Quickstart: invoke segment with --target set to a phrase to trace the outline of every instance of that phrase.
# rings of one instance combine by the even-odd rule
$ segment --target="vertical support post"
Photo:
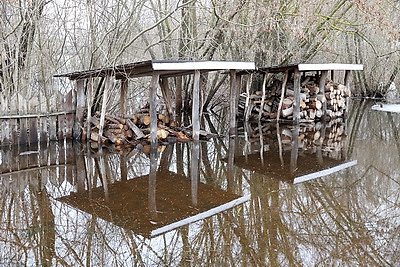
[[[150,167],[149,182],[148,201],[149,209],[152,221],[157,219],[156,192],[156,184],[157,174],[156,176],[157,170],[157,161],[158,157],[157,152],[157,143],[152,142],[150,146],[151,146],[150,153]]]
[[[291,155],[290,166],[290,170],[293,174],[296,171],[297,167],[298,152],[299,142],[299,125],[295,125],[292,131],[292,146]]]
[[[268,72],[265,72],[263,76],[262,91],[261,106],[260,104],[259,117],[258,119],[260,123],[260,121],[262,117],[264,109],[264,104],[266,97],[266,92],[267,80]]]
[[[191,190],[192,204],[195,208],[198,204],[198,192],[199,176],[200,148],[200,143],[197,141],[195,141],[191,144],[193,145],[191,153]]]
[[[322,71],[321,74],[319,81],[319,87],[320,91],[324,97],[325,101],[323,101],[322,105],[322,109],[324,118],[325,118],[327,107],[327,100],[325,98],[325,87],[326,79],[328,75],[328,71],[326,70],[324,71]]]
[[[106,74],[105,81],[105,85],[103,95],[102,107],[100,119],[99,133],[99,137],[98,141],[100,148],[101,146],[101,142],[103,134],[104,127],[105,117],[109,92],[111,88],[112,85],[111,76],[110,74]]]
[[[92,116],[91,112],[92,102],[93,89],[94,83],[93,78],[91,78],[88,80],[87,91],[87,101],[86,105],[87,111],[87,127],[86,132],[87,140],[90,140],[91,134],[91,125],[90,121]]]
[[[86,102],[84,88],[84,84],[85,80],[81,79],[76,81],[76,112],[74,125],[73,134],[74,139],[81,139],[83,121],[85,106],[86,106]]]
[[[229,140],[228,154],[227,171],[227,188],[229,192],[233,192],[234,190],[234,176],[235,178],[234,169],[234,163],[236,147],[236,137],[230,137]]]
[[[230,70],[230,127],[229,134],[231,135],[235,135],[236,131],[236,120],[237,106],[236,107],[237,100],[236,102],[238,92],[236,80],[236,70]]]
[[[128,83],[130,81],[126,78],[124,78],[121,80],[120,95],[120,111],[122,115],[125,115],[127,111],[127,107],[126,103],[127,99]]]
[[[247,94],[245,106],[245,113],[244,111],[245,117],[244,115],[245,122],[248,122],[250,115],[252,107],[252,101],[250,101],[250,92],[252,79],[253,75],[251,73],[249,76],[248,74],[246,85],[246,92]]]
[[[157,114],[156,95],[159,82],[159,75],[158,73],[154,73],[152,77],[150,88],[150,132],[151,142],[152,144],[156,144],[158,140],[157,139]]]
[[[200,108],[200,72],[199,70],[195,70],[194,79],[193,96],[192,111],[193,139],[195,141],[199,140],[200,134],[200,116],[199,112]]]
[[[301,77],[300,72],[297,67],[295,70],[294,77],[294,93],[293,112],[293,121],[294,123],[298,123],[300,119],[300,90],[301,88],[300,79]]]
[[[181,76],[176,78],[176,82],[175,99],[175,114],[174,118],[176,126],[180,126],[182,117],[182,111],[181,113],[182,105],[182,91],[183,77]]]
[[[332,82],[334,82],[335,76],[335,71],[333,70],[331,70],[331,78]]]
[[[351,74],[351,70],[347,70],[345,71],[344,84],[347,88],[347,90],[351,91],[350,84]]]
[[[162,78],[160,81],[160,85],[162,94],[165,102],[168,114],[171,119],[175,120],[176,119],[172,117],[174,116],[173,110],[171,93],[169,88],[168,79],[169,78]]]
[[[285,74],[281,89],[281,94],[279,103],[278,107],[277,116],[277,121],[279,122],[281,110],[282,110],[283,100],[285,96],[287,80],[288,80],[289,72],[287,69],[285,72]]]

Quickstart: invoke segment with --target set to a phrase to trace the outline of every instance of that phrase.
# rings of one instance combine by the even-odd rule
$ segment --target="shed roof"
[[[309,64],[300,63],[298,64],[293,64],[281,66],[265,67],[259,68],[259,71],[266,72],[282,72],[282,71],[298,69],[300,71],[313,71],[334,70],[363,70],[363,65],[361,64],[353,64],[331,63]]]
[[[150,60],[148,61],[144,61],[113,66],[90,70],[78,71],[69,73],[53,75],[56,77],[67,77],[72,80],[85,79],[93,77],[103,77],[111,74],[117,79],[139,77],[148,76],[152,76],[155,71],[163,77],[169,77],[185,75],[193,73],[196,70],[200,70],[201,72],[205,72],[230,69],[243,70],[247,69],[251,70],[255,70],[255,62],[223,61],[182,61],[160,60]]]

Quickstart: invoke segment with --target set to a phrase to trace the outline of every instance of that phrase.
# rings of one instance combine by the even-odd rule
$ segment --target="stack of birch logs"
[[[90,118],[90,121],[86,121],[84,126],[82,138],[84,140],[90,140],[94,142],[99,142],[99,138],[102,144],[111,143],[117,145],[123,145],[128,144],[135,145],[142,142],[149,142],[150,138],[150,116],[148,110],[143,109],[132,115],[117,116],[115,115],[105,115],[105,119],[102,137],[99,136],[100,120],[101,113],[96,111],[95,115]],[[177,127],[175,128],[168,115],[158,114],[158,125],[157,136],[160,141],[176,141],[181,142],[191,140],[191,131],[185,128]],[[200,136],[208,138],[211,134],[201,130]],[[88,136],[87,129],[89,122],[90,124],[90,136]]]
[[[345,86],[331,81],[326,81],[324,94],[319,88],[315,77],[311,76],[304,79],[301,84],[300,101],[300,119],[308,121],[321,120],[323,119],[327,121],[339,117],[343,117],[345,113],[347,99],[351,93],[349,89]],[[262,91],[257,91],[249,97],[250,120],[259,119],[260,109],[263,109],[261,113],[261,120],[273,120],[277,118],[278,109],[282,87],[282,82],[275,80],[271,87],[267,88],[264,102],[262,102]],[[280,118],[289,120],[293,119],[293,115],[294,87],[293,82],[289,82],[286,87],[284,99],[282,101],[282,106]],[[239,115],[245,117],[247,93],[241,93],[239,100]],[[326,114],[324,117],[323,109],[326,102]]]

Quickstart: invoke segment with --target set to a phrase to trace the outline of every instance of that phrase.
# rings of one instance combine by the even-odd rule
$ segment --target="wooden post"
[[[293,111],[293,121],[294,123],[298,123],[300,119],[300,89],[301,91],[300,84],[300,79],[301,77],[300,72],[297,67],[295,70],[294,77],[294,92]]]
[[[157,143],[157,113],[156,108],[157,110],[156,99],[157,87],[159,83],[159,74],[157,73],[153,73],[153,74],[150,86],[150,101],[149,99],[150,105],[150,129],[151,143]]]
[[[246,122],[249,120],[250,115],[252,107],[252,101],[250,101],[250,92],[252,79],[253,75],[251,74],[246,78],[248,78],[246,84],[246,91],[247,95],[246,99],[245,110],[244,114],[245,114],[244,118]]]
[[[158,158],[157,143],[153,142],[152,142],[150,146],[151,147],[150,152],[150,167],[148,197],[148,203],[149,207],[148,207],[151,217],[152,221],[157,219],[157,215],[156,194],[156,189],[157,171],[158,167],[157,166]]]
[[[126,104],[127,98],[128,84],[129,80],[126,78],[125,78],[121,80],[120,95],[120,111],[122,115],[125,115],[127,110],[126,111],[127,107]]]
[[[105,115],[107,107],[108,95],[111,88],[112,87],[111,74],[107,73],[105,78],[105,82],[103,94],[102,106],[100,119],[99,134],[99,140],[98,138],[99,147],[101,147],[102,138],[103,134],[105,119]]]
[[[259,112],[259,116],[258,120],[260,121],[262,117],[264,108],[264,104],[266,96],[266,89],[267,77],[268,73],[266,71],[263,76],[262,93],[261,103]]]
[[[351,70],[346,70],[345,73],[344,81],[344,85],[346,86],[348,90],[351,90],[350,85],[351,74]]]
[[[200,166],[199,168],[200,156],[200,145],[198,141],[194,141],[192,144],[191,159],[191,189],[192,205],[197,208],[198,202],[198,190],[199,178],[199,174]]]
[[[289,72],[287,69],[285,72],[285,74],[281,89],[281,94],[280,101],[278,106],[277,117],[277,121],[279,121],[281,111],[284,97],[285,97],[286,86],[288,78]]]
[[[236,116],[237,110],[236,101],[238,93],[237,91],[238,91],[236,87],[237,86],[236,79],[236,70],[230,70],[230,127],[229,134],[231,135],[235,135],[236,131]]]
[[[173,110],[171,92],[169,88],[168,79],[169,78],[162,78],[160,81],[160,85],[162,94],[164,99],[169,117],[173,120],[175,120],[176,119],[172,117],[174,116]]]
[[[297,125],[293,128],[292,133],[292,146],[291,155],[290,166],[290,170],[293,174],[297,169],[297,163],[298,157],[299,151],[298,153],[299,141],[299,125]]]
[[[174,118],[176,126],[180,126],[181,122],[182,114],[181,108],[182,110],[182,88],[183,78],[184,77],[180,76],[176,78],[176,82],[175,99],[175,118]]]
[[[194,78],[193,97],[192,110],[193,140],[197,141],[198,139],[199,141],[200,131],[200,116],[199,112],[200,108],[200,72],[199,70],[195,70]]]
[[[326,70],[324,71],[322,71],[321,74],[319,81],[319,84],[320,94],[325,95],[325,87],[326,79],[328,75],[328,71]],[[325,100],[324,102],[323,100],[322,107],[323,115],[325,118],[327,107],[327,100]]]
[[[76,110],[73,134],[74,139],[81,139],[84,112],[86,104],[86,102],[84,90],[84,84],[85,80],[81,79],[76,81]]]
[[[91,134],[91,124],[90,122],[92,115],[91,111],[92,105],[93,92],[94,82],[93,78],[90,78],[88,82],[87,89],[87,98],[86,96],[87,102],[86,104],[87,108],[87,123],[86,136],[87,140],[90,140]]]

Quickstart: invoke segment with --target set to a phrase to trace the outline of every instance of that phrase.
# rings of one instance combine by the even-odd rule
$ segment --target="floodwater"
[[[132,150],[118,151],[114,148],[98,150],[86,146],[64,142],[19,149],[3,148],[0,153],[0,265],[95,266],[392,266],[400,263],[400,114],[371,110],[372,102],[353,101],[346,121],[334,120],[325,125],[319,123],[294,127],[273,124],[239,125],[237,138],[214,138],[208,141],[179,143],[154,148],[144,147]],[[210,131],[226,132],[226,124],[216,117],[206,119],[203,126]]]

